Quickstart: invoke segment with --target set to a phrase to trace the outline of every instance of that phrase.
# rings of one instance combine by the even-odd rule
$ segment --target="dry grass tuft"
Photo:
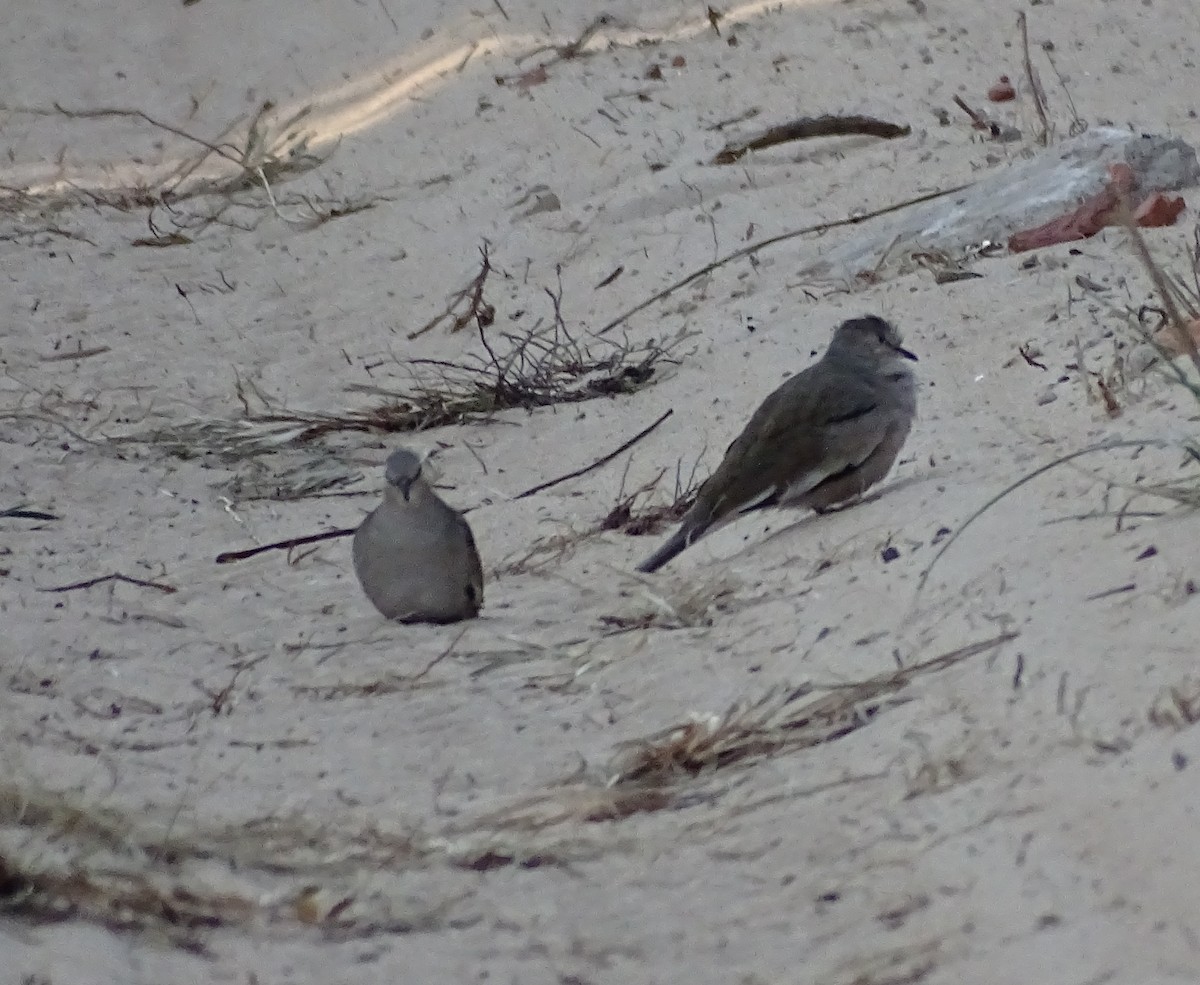
[[[638,578],[630,606],[625,611],[601,616],[603,626],[622,631],[653,628],[672,629],[707,627],[713,624],[715,614],[725,610],[739,584],[729,575],[721,575],[707,580],[681,580],[666,586],[653,583],[650,579]]]
[[[536,539],[524,553],[509,558],[494,570],[495,576],[536,572],[562,563],[579,545],[610,531],[618,531],[633,537],[656,533],[682,517],[693,502],[700,483],[695,476],[695,466],[689,479],[684,481],[677,465],[674,488],[669,502],[655,501],[654,493],[665,474],[665,470],[631,493],[619,492],[613,508],[596,525],[580,530],[571,529]]]
[[[680,520],[694,502],[701,483],[697,476],[699,462],[697,458],[687,479],[683,478],[681,461],[676,464],[673,489],[668,502],[654,502],[653,497],[661,480],[666,473],[665,469],[652,479],[627,495],[623,487],[614,506],[598,526],[601,531],[618,530],[630,536],[640,536],[659,533],[667,526]]]
[[[427,677],[433,669],[450,656],[467,630],[462,630],[445,649],[414,674],[403,674],[391,673],[363,682],[340,682],[328,685],[292,685],[292,691],[297,694],[311,696],[320,700],[333,700],[346,697],[376,697],[390,694],[440,686],[441,682]]]
[[[628,784],[666,783],[730,766],[754,761],[773,754],[816,746],[839,739],[873,721],[881,712],[906,700],[896,696],[915,678],[944,669],[1016,637],[1011,632],[859,683],[836,687],[814,700],[802,701],[814,691],[811,686],[776,685],[757,699],[738,702],[719,715],[701,716],[651,736],[622,744],[611,764],[609,786],[618,787]]]
[[[1082,367],[1082,358],[1078,359],[1090,398],[1092,377],[1106,403],[1110,402],[1109,394],[1152,368],[1186,389],[1200,402],[1200,303],[1200,224],[1192,229],[1192,242],[1187,248],[1187,269],[1182,272],[1166,270],[1152,255],[1141,231],[1131,221],[1125,221],[1134,251],[1152,283],[1156,297],[1150,302],[1134,306],[1113,301],[1098,289],[1088,297],[1126,324],[1134,344],[1121,353],[1119,344],[1111,366],[1103,373],[1085,373]],[[1195,375],[1179,362],[1179,356],[1187,356]]]
[[[660,786],[631,784],[616,788],[593,782],[571,782],[540,793],[525,797],[501,809],[481,816],[474,824],[480,828],[536,832],[566,823],[617,821],[641,813],[650,813],[669,808],[675,801],[675,793]]]
[[[570,404],[636,392],[653,383],[662,367],[678,363],[678,350],[693,334],[684,330],[667,339],[636,343],[595,338],[581,343],[558,324],[521,333],[498,333],[507,347],[499,352],[481,332],[486,353],[463,362],[417,358],[408,364],[412,381],[408,390],[390,391],[374,388],[365,391],[387,397],[386,401],[359,417],[351,429],[392,432],[424,429],[485,419],[503,410],[526,409]],[[317,433],[334,428],[316,421]]]
[[[1200,225],[1193,230],[1193,244],[1188,252],[1191,269],[1188,277],[1168,273],[1153,257],[1126,204],[1122,210],[1122,219],[1138,258],[1154,286],[1160,304],[1118,311],[1161,360],[1159,368],[1170,382],[1183,388],[1200,407],[1200,351],[1196,342],[1200,331]],[[1192,469],[1176,481],[1121,483],[1109,481],[1109,485],[1126,488],[1137,494],[1149,494],[1178,503],[1185,508],[1200,507],[1200,436],[1177,438],[1152,437],[1108,440],[1072,451],[1018,478],[974,511],[943,542],[919,578],[917,593],[923,590],[935,566],[966,529],[1009,494],[1045,473],[1090,454],[1121,449],[1165,449],[1182,454],[1181,469]],[[1118,412],[1108,375],[1090,374],[1100,387],[1102,397],[1112,417]],[[1194,377],[1181,362],[1180,354],[1187,355]],[[1120,367],[1118,378],[1123,379],[1124,367]]]
[[[492,576],[496,578],[504,576],[537,572],[556,567],[572,555],[578,546],[596,537],[600,532],[596,527],[579,531],[571,529],[558,533],[535,538],[524,552],[516,555],[511,555],[493,570]]]
[[[1193,227],[1193,242],[1188,251],[1190,270],[1187,277],[1165,271],[1154,259],[1142,234],[1125,208],[1125,227],[1130,236],[1137,255],[1153,284],[1161,306],[1157,309],[1143,306],[1138,312],[1139,324],[1144,313],[1156,313],[1162,321],[1149,339],[1165,355],[1171,358],[1181,354],[1186,354],[1195,370],[1200,374],[1200,350],[1197,345],[1197,328],[1200,324],[1200,226]],[[1200,381],[1189,381],[1186,374],[1176,369],[1176,376],[1200,402]]]
[[[347,462],[339,453],[323,447],[288,449],[274,453],[270,459],[252,458],[233,459],[238,464],[234,475],[216,487],[218,491],[237,501],[260,500],[289,501],[327,494],[358,482],[364,477],[359,467]]]
[[[163,936],[173,945],[202,954],[206,949],[199,932],[218,928],[247,927],[260,912],[259,904],[247,897],[233,894],[198,891],[139,872],[90,871],[77,865],[57,873],[0,856],[0,904],[9,914],[36,922],[57,922],[67,919],[85,919],[115,931],[152,932]]]
[[[650,384],[663,366],[676,362],[675,351],[690,335],[684,331],[660,343],[654,339],[642,344],[597,340],[594,346],[582,344],[553,327],[517,335],[502,333],[510,348],[499,354],[487,343],[487,355],[462,363],[425,359],[408,362],[412,382],[406,390],[388,391],[373,387],[368,391],[384,399],[364,409],[335,412],[293,411],[278,406],[250,381],[238,378],[235,390],[244,412],[240,419],[198,419],[108,439],[111,444],[150,444],[182,458],[212,453],[229,462],[295,448],[339,432],[401,433],[486,419],[503,410],[568,404],[637,391]]]
[[[297,193],[280,199],[274,189],[286,181],[319,168],[337,148],[321,156],[310,149],[313,133],[303,127],[313,108],[306,105],[285,118],[271,101],[264,102],[250,119],[237,119],[210,141],[130,107],[72,111],[56,103],[52,108],[8,107],[12,113],[82,119],[131,118],[188,141],[197,150],[169,172],[151,182],[121,187],[88,188],[62,181],[43,191],[14,188],[0,189],[0,210],[39,217],[43,226],[26,231],[72,236],[50,222],[51,215],[78,204],[127,212],[147,208],[148,235],[133,241],[132,246],[161,248],[189,244],[209,226],[251,231],[265,215],[272,214],[296,228],[307,229],[373,207],[378,200],[348,200],[330,193],[326,198]],[[193,204],[216,197],[219,203]]]
[[[1153,285],[1158,298],[1159,306],[1147,305],[1127,310],[1126,315],[1147,347],[1153,349],[1159,360],[1157,367],[1172,384],[1182,387],[1200,407],[1200,246],[1200,225],[1193,227],[1192,242],[1187,250],[1189,271],[1185,274],[1167,271],[1155,260],[1140,230],[1130,218],[1126,208],[1125,225],[1137,255]],[[1134,489],[1193,508],[1200,506],[1200,474],[1193,473],[1176,482],[1139,482]],[[1175,443],[1184,456],[1183,466],[1200,467],[1200,439],[1187,439]],[[1183,355],[1187,357],[1192,372],[1181,362]]]
[[[1179,731],[1200,721],[1200,678],[1186,677],[1177,684],[1162,689],[1155,698],[1148,713],[1149,721],[1157,727]]]
[[[0,783],[0,903],[10,915],[33,922],[83,919],[116,931],[155,935],[173,946],[204,954],[208,935],[218,929],[308,928],[329,939],[349,939],[377,933],[403,933],[452,925],[471,888],[435,900],[398,898],[395,889],[398,874],[436,867],[479,872],[501,867],[567,866],[623,847],[611,834],[589,836],[576,829],[553,835],[557,826],[616,821],[693,802],[678,781],[790,749],[810,747],[850,733],[899,700],[896,694],[917,676],[941,670],[1014,637],[1009,634],[803,701],[812,689],[779,687],[711,719],[700,719],[621,747],[607,777],[579,777],[432,834],[340,823],[319,826],[300,818],[264,818],[215,830],[184,830],[177,818],[158,828],[147,818],[81,806],[33,784]]]
[[[204,951],[202,932],[220,927],[246,927],[261,910],[252,893],[222,892],[201,885],[198,879],[187,885],[166,855],[166,847],[138,839],[133,822],[112,811],[85,810],[62,796],[38,788],[7,783],[0,787],[0,826],[24,832],[20,846],[0,852],[0,905],[10,914],[36,922],[85,919],[112,929],[150,932],[190,951]]]
[[[909,700],[898,694],[918,677],[939,672],[1016,638],[1016,633],[1006,633],[972,644],[932,659],[852,684],[821,689],[826,692],[807,701],[815,687],[779,685],[758,697],[738,702],[719,715],[692,717],[689,721],[650,736],[619,744],[607,768],[600,774],[576,776],[546,790],[521,799],[458,827],[457,834],[506,831],[510,834],[502,858],[535,858],[551,844],[542,840],[545,832],[557,825],[617,821],[639,814],[667,810],[720,796],[720,790],[698,789],[688,781],[712,777],[717,771],[751,764],[770,756],[831,742],[863,727],[888,709]],[[554,851],[561,854],[566,843],[559,842]],[[584,850],[576,841],[574,852]]]
[[[80,808],[65,796],[28,784],[4,783],[0,790],[0,905],[8,914],[33,922],[83,919],[116,931],[150,934],[191,952],[206,952],[206,935],[213,930],[307,925],[337,940],[381,931],[404,932],[443,925],[464,894],[433,902],[395,899],[386,887],[367,889],[365,874],[427,867],[432,864],[458,865],[434,839],[363,829],[315,826],[298,819],[266,818],[216,831],[182,831],[171,823],[155,831],[143,819],[108,810]]]

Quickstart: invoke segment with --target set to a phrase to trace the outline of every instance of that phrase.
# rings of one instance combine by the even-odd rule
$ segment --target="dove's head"
[[[898,359],[917,361],[917,356],[904,347],[901,335],[891,323],[876,316],[864,316],[845,321],[837,328],[829,348],[829,354],[850,356],[854,358],[883,364],[892,363]]]
[[[399,448],[388,457],[385,466],[385,478],[389,487],[394,487],[406,501],[410,500],[414,484],[422,477],[423,458],[408,448]]]

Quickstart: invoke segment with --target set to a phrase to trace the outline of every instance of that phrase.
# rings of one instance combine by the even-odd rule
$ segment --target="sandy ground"
[[[363,387],[404,388],[411,358],[466,360],[484,352],[475,327],[410,337],[474,277],[490,243],[491,340],[551,323],[560,279],[563,322],[580,337],[719,256],[767,237],[958,185],[1037,149],[1015,15],[1023,8],[1058,137],[1078,118],[1200,141],[1195,80],[1200,12],[1186,3],[775,2],[725,10],[717,34],[697,3],[617,4],[577,58],[530,50],[577,39],[597,13],[584,1],[414,4],[138,4],[110,4],[9,5],[0,59],[3,184],[34,196],[9,198],[0,217],[3,502],[57,514],[58,521],[0,520],[3,745],[3,981],[67,985],[86,982],[972,983],[1196,982],[1200,956],[1195,711],[1200,519],[1118,484],[1178,480],[1180,454],[1125,450],[1080,459],[1025,484],[965,529],[917,586],[945,538],[1002,488],[1060,455],[1110,437],[1194,435],[1195,400],[1154,376],[1113,385],[1120,413],[1110,417],[1077,367],[1111,375],[1130,336],[1120,312],[1152,298],[1123,233],[973,265],[980,277],[939,286],[922,270],[861,284],[806,284],[796,272],[850,232],[794,239],[727,265],[632,317],[608,337],[641,342],[692,333],[641,392],[421,432],[414,445],[438,447],[446,498],[469,513],[490,576],[483,618],[458,628],[386,625],[357,591],[345,538],[218,567],[217,553],[356,523],[374,503],[391,434],[347,432],[312,447],[360,473],[345,495],[264,501],[221,486],[254,463],[110,439],[202,420],[239,420],[239,379],[279,407],[338,414],[372,404]],[[537,543],[594,528],[621,496],[665,473],[654,502],[669,501],[675,469],[708,471],[761,397],[821,350],[838,320],[864,311],[894,319],[921,360],[921,420],[879,497],[825,518],[776,513],[726,527],[648,581],[629,573],[662,537],[606,532],[512,570]],[[804,684],[847,701],[849,717],[791,730],[819,737],[648,787],[604,786],[624,743]],[[202,147],[135,114],[80,112],[129,109],[212,143],[243,121],[191,180],[226,181],[265,99],[263,164],[279,213],[259,185],[152,208],[131,189],[157,187]],[[789,143],[723,168],[705,164],[733,133],[824,112],[860,112],[911,125],[910,136]],[[671,408],[671,418],[611,464],[522,500],[515,493],[597,460]],[[952,103],[956,94],[1024,133],[1014,144],[985,141]],[[1192,211],[1148,239],[1164,265],[1184,271]],[[982,91],[1003,72],[1018,82],[1019,100],[990,106]],[[61,593],[43,591],[116,572],[177,591],[113,581]],[[904,678],[903,668],[975,645],[968,655]],[[175,232],[192,241],[155,247],[133,241]]]

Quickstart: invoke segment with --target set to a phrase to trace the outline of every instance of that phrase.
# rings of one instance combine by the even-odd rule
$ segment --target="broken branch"
[[[516,495],[514,500],[526,498],[566,481],[582,476],[606,464],[647,436],[673,414],[673,408],[668,410],[650,425],[639,432],[616,449],[587,466],[556,478],[536,485]]]
[[[243,550],[223,552],[216,557],[214,563],[223,564],[243,560],[271,550],[285,550],[311,543],[353,535],[357,528],[342,528],[315,534],[290,538]]]
[[[107,575],[61,586],[38,589],[40,591],[50,593],[60,593],[93,587],[100,584],[110,582],[122,582],[141,587],[153,589],[168,594],[173,594],[178,590],[173,586],[158,582],[149,581],[128,576],[118,573],[111,573]]]

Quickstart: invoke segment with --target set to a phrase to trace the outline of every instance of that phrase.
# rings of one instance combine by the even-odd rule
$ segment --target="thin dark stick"
[[[215,563],[222,564],[243,560],[271,550],[286,550],[298,546],[341,537],[353,535],[357,528],[344,528],[288,539],[263,545],[249,549],[223,552],[215,558]]]
[[[494,308],[483,299],[483,289],[491,270],[489,255],[489,242],[485,239],[480,249],[482,261],[480,270],[469,283],[454,294],[442,313],[433,318],[420,328],[408,334],[407,338],[411,340],[421,336],[433,329],[444,320],[451,319],[451,332],[458,331],[474,318],[481,330],[494,321]],[[464,301],[468,302],[466,311],[455,315],[455,308]]]
[[[988,133],[994,138],[998,137],[1000,133],[999,126],[969,106],[961,96],[955,95],[953,100],[967,115],[971,120],[974,128]]]
[[[1068,515],[1058,517],[1045,521],[1043,525],[1051,525],[1069,522],[1076,522],[1091,519],[1105,519],[1116,518],[1119,524],[1124,518],[1160,518],[1167,514],[1162,511],[1133,511],[1122,510],[1115,512],[1098,512]]]
[[[561,483],[581,476],[609,462],[647,436],[673,414],[673,407],[661,415],[656,421],[625,442],[618,448],[585,467],[551,480],[539,484],[516,495],[513,499],[523,499]]]
[[[862,115],[844,115],[829,114],[818,117],[806,117],[768,128],[740,141],[728,143],[710,162],[715,165],[733,164],[748,152],[767,148],[791,141],[836,136],[863,135],[889,139],[910,135],[912,127],[893,123]]]
[[[177,590],[174,586],[135,578],[118,573],[112,573],[107,575],[61,586],[46,588],[40,588],[39,591],[51,593],[61,593],[79,589],[89,588],[102,583],[119,581],[141,587],[154,589],[167,594],[174,594]]]
[[[465,628],[460,631],[443,651],[426,665],[423,669],[410,677],[405,678],[405,682],[410,684],[418,682],[428,674],[432,669],[449,656],[466,633],[467,629]]]
[[[1050,125],[1047,116],[1045,106],[1045,94],[1035,73],[1030,58],[1026,14],[1023,10],[1018,15],[1018,25],[1022,41],[1024,70],[1028,80],[1041,127],[1039,143],[1046,147],[1049,140]]]
[[[156,120],[141,110],[120,108],[102,108],[87,110],[70,110],[57,103],[53,104],[55,111],[70,119],[80,119],[114,117],[129,117],[140,118],[151,125],[198,144],[236,164],[244,165],[244,161],[220,145],[214,144],[169,124]]]
[[[1118,594],[1127,593],[1136,590],[1136,583],[1131,582],[1120,586],[1099,592],[1093,594],[1085,597],[1085,601],[1093,601],[1103,599]]]
[[[0,518],[14,518],[35,520],[42,521],[55,521],[61,519],[56,515],[38,510],[29,509],[22,506],[0,510]]]
[[[393,27],[395,32],[398,33],[398,24],[382,0],[378,0],[379,5],[389,20]]]
[[[973,183],[968,183],[928,193],[862,214],[817,224],[780,234],[739,249],[707,264],[618,316],[598,330],[597,335],[603,335],[622,324],[634,315],[669,296],[678,290],[732,261],[752,255],[765,248],[796,237],[817,233],[822,233],[836,228],[855,225],[911,206],[959,192]]]
[[[46,362],[80,360],[109,352],[111,348],[105,345],[84,349],[80,349],[40,356],[41,361]]]
[[[1080,118],[1065,80],[1062,74],[1058,69],[1049,51],[1044,49],[1047,60],[1055,74],[1062,89],[1072,116],[1072,120],[1069,130],[1070,136],[1075,136],[1084,132],[1088,129],[1088,123]]]

